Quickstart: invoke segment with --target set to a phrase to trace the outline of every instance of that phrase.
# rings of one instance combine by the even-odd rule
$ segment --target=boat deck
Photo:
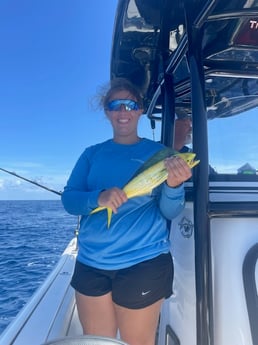
[[[39,345],[60,338],[67,336],[72,337],[78,336],[82,334],[82,329],[78,317],[74,294],[74,290],[70,287],[70,282],[73,271],[77,253],[76,246],[76,239],[73,239],[69,244],[60,259],[57,265],[40,288],[36,292],[32,298],[21,311],[17,317],[3,333],[0,338],[1,345],[21,345],[28,344]]]

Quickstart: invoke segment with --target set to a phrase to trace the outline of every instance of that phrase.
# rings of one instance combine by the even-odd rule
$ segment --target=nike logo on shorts
[[[141,295],[144,296],[150,293],[152,291],[150,290],[148,291],[142,291]]]

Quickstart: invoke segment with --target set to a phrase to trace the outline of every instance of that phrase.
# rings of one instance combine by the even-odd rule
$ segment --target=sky
[[[117,0],[1,0],[0,5],[0,120],[0,167],[37,182],[47,187],[61,192],[76,161],[85,148],[112,137],[112,129],[103,112],[94,106],[99,89],[108,82],[110,74],[110,62],[113,31],[117,4]],[[59,196],[9,174],[0,171],[0,200],[32,200],[59,199]],[[148,121],[144,115],[140,124],[140,135],[151,138],[153,134]]]
[[[8,170],[59,192],[63,189],[74,165],[85,148],[112,137],[112,129],[102,110],[98,110],[93,106],[100,88],[109,81],[111,52],[114,24],[118,0],[0,0],[0,168]],[[257,167],[257,134],[258,129],[257,110],[253,110],[249,120],[239,124],[234,118],[228,120],[236,124],[217,121],[211,121],[210,152],[211,164],[218,170],[225,171],[224,165],[228,167],[228,157],[233,157],[232,146],[236,154],[238,161],[232,161],[231,171],[236,172],[238,167],[247,162]],[[30,200],[61,199],[59,196],[0,170],[0,200]],[[148,119],[144,115],[140,122],[140,136],[153,139],[153,133]],[[246,134],[242,140],[235,140],[235,136],[239,131],[227,130],[235,126],[241,128],[241,135]],[[251,136],[249,128],[244,131],[244,124],[251,124],[253,133]],[[159,140],[159,132],[157,128],[154,139]],[[221,152],[225,153],[225,162],[221,158]],[[223,136],[218,136],[223,130],[227,134]],[[221,129],[221,123],[227,125],[225,129]],[[250,145],[255,148],[250,151]]]

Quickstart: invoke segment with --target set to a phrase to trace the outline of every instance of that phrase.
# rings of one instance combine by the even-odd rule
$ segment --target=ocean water
[[[60,256],[69,242],[74,236],[74,231],[77,226],[77,217],[67,214],[59,200],[25,201],[0,201],[0,334],[14,318],[51,271],[58,261]]]

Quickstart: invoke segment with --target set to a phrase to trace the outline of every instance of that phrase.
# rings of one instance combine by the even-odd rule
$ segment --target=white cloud
[[[56,194],[43,188],[43,187],[48,188],[57,192],[62,192],[68,178],[68,175],[55,173],[50,174],[33,176],[29,176],[29,174],[24,174],[19,171],[19,175],[23,177],[32,181],[31,183],[15,176],[8,175],[8,173],[0,172],[0,200],[13,199],[49,199],[61,197]],[[33,182],[39,183],[42,187],[38,186],[32,183]]]

